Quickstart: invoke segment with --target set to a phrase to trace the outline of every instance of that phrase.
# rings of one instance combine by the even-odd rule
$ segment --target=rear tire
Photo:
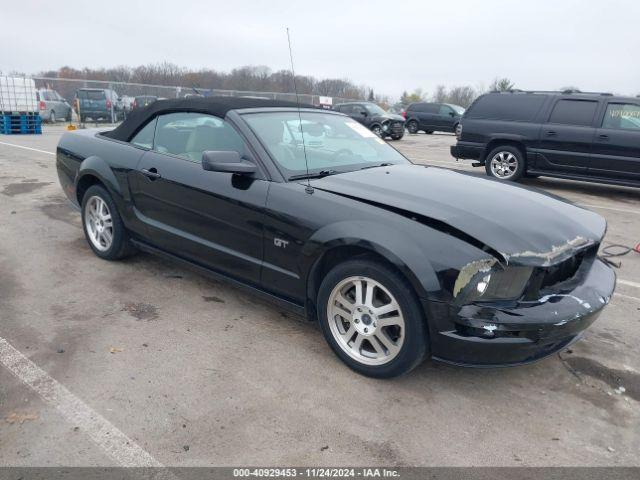
[[[428,353],[428,336],[422,308],[410,284],[398,273],[383,264],[367,259],[347,261],[336,266],[322,280],[317,299],[318,320],[326,340],[337,356],[350,368],[363,375],[376,378],[388,378],[405,374],[420,364]]]
[[[414,120],[412,120],[408,122],[406,126],[407,129],[410,134],[417,134],[418,132],[418,123]]]
[[[56,116],[54,111],[52,110],[49,115],[48,122],[52,124],[54,124],[56,121]]]
[[[82,223],[86,239],[94,253],[99,257],[106,260],[119,260],[135,252],[135,248],[130,243],[129,236],[120,216],[114,201],[108,191],[101,185],[93,185],[85,193],[82,203]]]
[[[512,145],[504,145],[494,148],[487,156],[485,162],[485,167],[487,175],[502,181],[516,181],[521,178],[525,170],[525,162],[523,153],[520,149]]]

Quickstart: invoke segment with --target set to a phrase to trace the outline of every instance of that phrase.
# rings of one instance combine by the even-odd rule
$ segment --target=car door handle
[[[608,141],[609,139],[609,135],[604,134],[600,134],[599,136],[598,134],[598,139],[604,141]]]
[[[546,134],[548,136],[556,136],[557,134],[557,132],[553,131],[547,131]]]
[[[151,180],[155,180],[161,178],[161,174],[159,174],[155,168],[152,168],[148,169],[142,169],[141,171],[145,176]]]

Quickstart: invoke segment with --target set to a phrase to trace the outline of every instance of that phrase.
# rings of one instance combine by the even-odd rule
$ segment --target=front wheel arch
[[[327,243],[324,251],[317,257],[309,269],[306,278],[306,298],[305,305],[307,313],[307,317],[311,320],[315,319],[317,295],[324,276],[333,268],[340,263],[357,258],[367,258],[382,264],[393,270],[406,279],[411,286],[416,296],[423,298],[427,296],[427,290],[440,288],[437,278],[433,270],[429,265],[429,276],[421,281],[405,262],[391,251],[379,245],[375,245],[365,241],[343,241],[339,240]]]

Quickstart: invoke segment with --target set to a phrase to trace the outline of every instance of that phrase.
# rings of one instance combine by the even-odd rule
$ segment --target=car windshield
[[[387,112],[379,106],[375,104],[371,103],[369,103],[364,105],[369,114],[374,115],[385,115]]]
[[[383,164],[406,164],[410,163],[407,159],[368,129],[352,119],[342,115],[326,113],[304,112],[299,115],[296,111],[260,113],[245,114],[243,117],[277,163],[284,176],[290,179],[307,173],[303,143],[306,150],[308,168],[310,175],[340,173]]]
[[[465,111],[465,109],[464,108],[457,105],[450,105],[452,104],[448,105],[459,115],[463,115]]]

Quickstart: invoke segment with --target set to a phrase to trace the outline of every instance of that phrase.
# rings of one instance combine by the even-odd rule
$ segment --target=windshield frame
[[[288,107],[272,107],[268,108],[260,107],[258,108],[239,109],[228,112],[227,116],[232,120],[236,118],[241,121],[235,122],[243,130],[247,139],[251,138],[250,143],[256,142],[260,148],[259,149],[263,154],[257,155],[261,163],[269,163],[268,170],[277,172],[282,182],[294,182],[298,183],[303,180],[290,177],[296,177],[305,172],[304,170],[292,171],[281,165],[265,143],[260,135],[247,119],[248,115],[264,114],[292,113],[296,115],[301,112],[303,116],[307,114],[336,115],[342,117],[346,122],[355,120],[349,116],[333,110],[306,108],[297,109]],[[349,168],[331,168],[331,175],[351,172],[359,170],[364,167],[374,167],[379,166],[374,162],[366,162],[361,164],[349,164]],[[405,164],[411,165],[415,164],[400,151],[387,141],[385,145],[393,150],[403,161],[397,164]],[[322,171],[326,168],[309,168],[308,172],[311,177],[317,176]],[[380,163],[389,163],[396,164],[386,160]],[[272,176],[271,180],[279,181]],[[266,159],[262,159],[265,155]]]

